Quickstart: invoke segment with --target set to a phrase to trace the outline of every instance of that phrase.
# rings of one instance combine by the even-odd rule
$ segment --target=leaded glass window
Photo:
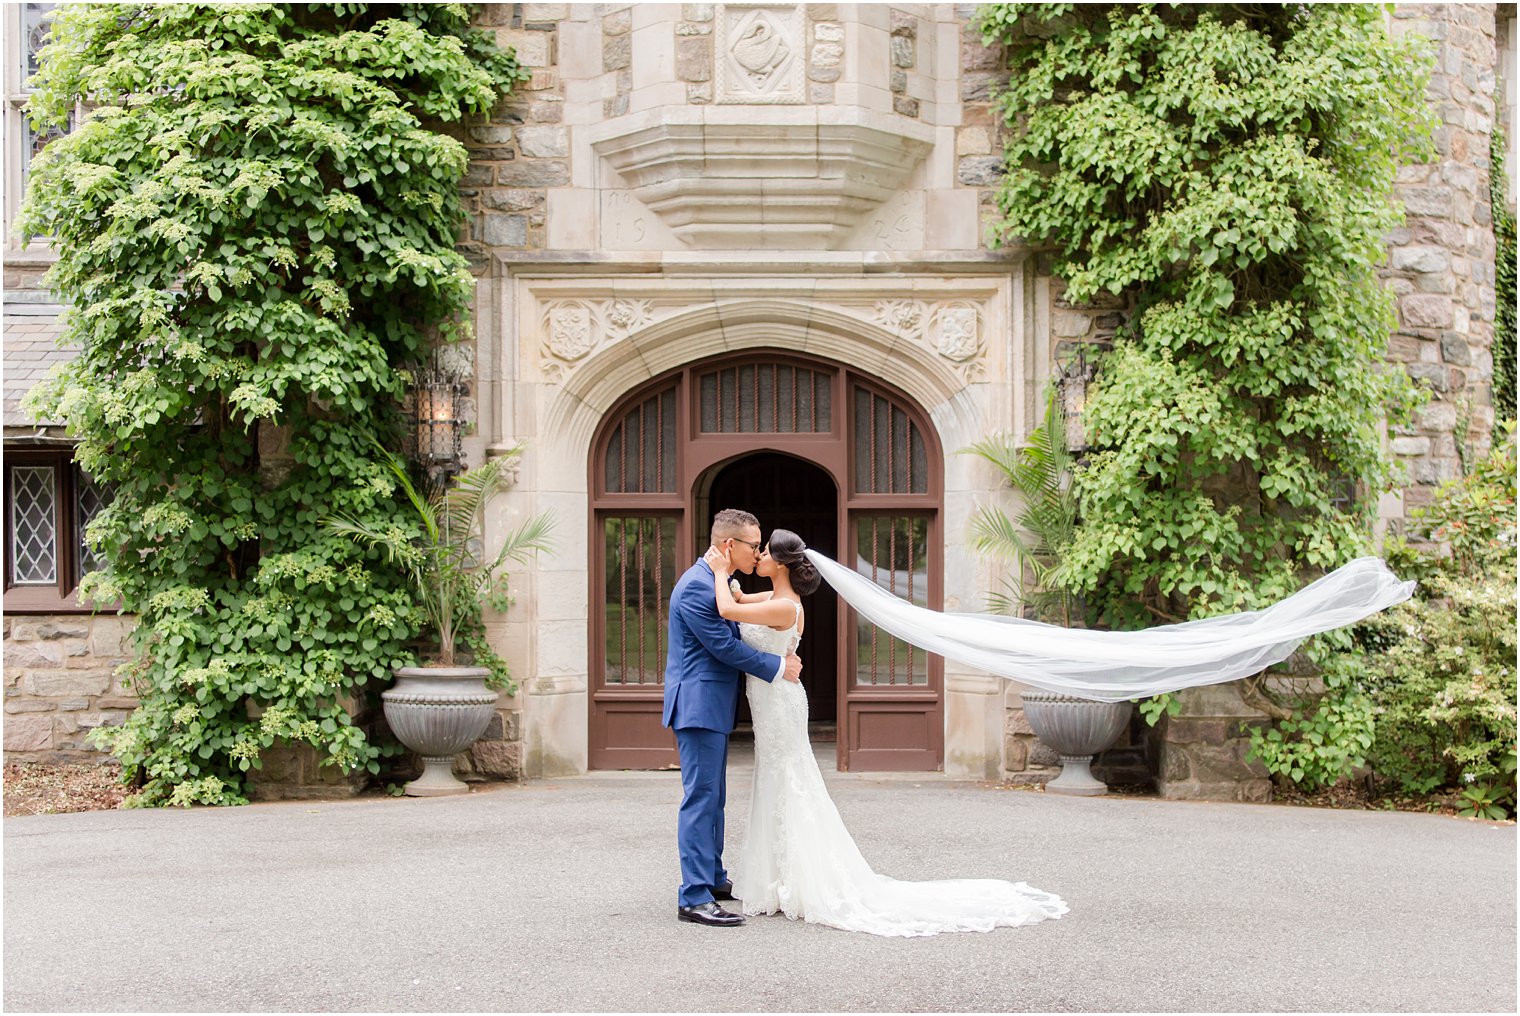
[[[70,448],[8,448],[4,470],[5,524],[5,609],[29,612],[73,611],[81,608],[72,595],[82,576],[103,566],[103,562],[85,546],[85,529],[110,500],[110,492],[90,479],[73,462]]]
[[[44,585],[56,582],[58,574],[57,489],[56,468],[51,466],[18,466],[13,469],[11,479],[10,515],[12,582],[17,585]]]
[[[80,474],[75,502],[76,518],[77,557],[76,580],[81,579],[84,575],[101,567],[102,563],[98,556],[91,551],[85,540],[87,526],[105,505],[106,497],[101,488],[92,480]]]

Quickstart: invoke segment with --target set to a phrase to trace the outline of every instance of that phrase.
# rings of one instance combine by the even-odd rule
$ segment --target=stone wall
[[[960,121],[955,136],[956,178],[958,186],[975,189],[977,193],[978,221],[978,243],[984,248],[989,247],[994,224],[1000,219],[995,202],[996,189],[1001,176],[1007,128],[992,104],[994,90],[1007,82],[1008,74],[1004,67],[1005,54],[1003,45],[983,46],[981,34],[972,23],[977,5],[956,5],[956,16],[960,20],[959,75]],[[1043,265],[1041,275],[1050,276],[1049,268]]]
[[[6,761],[35,762],[103,761],[108,757],[86,738],[95,727],[121,724],[139,703],[116,670],[130,658],[130,634],[135,625],[133,618],[110,615],[42,615],[4,618],[4,752]],[[316,753],[307,746],[279,744],[262,751],[263,769],[250,774],[250,797],[259,800],[340,798],[355,795],[369,784],[369,774],[344,775],[333,767],[321,767]],[[522,780],[524,773],[520,698],[502,697],[488,729],[478,742],[455,759],[455,773],[469,782]],[[348,712],[374,736],[388,738],[379,709],[353,701]],[[421,770],[419,761],[402,759],[394,776],[399,780],[414,778]]]
[[[454,768],[455,775],[467,782],[502,781],[514,782],[522,780],[525,776],[522,730],[522,700],[520,695],[499,700],[495,716],[485,732],[470,749],[456,757]]]
[[[1403,4],[1395,6],[1390,28],[1396,33],[1415,32],[1432,40],[1436,63],[1428,94],[1438,123],[1434,135],[1436,157],[1431,163],[1401,168],[1394,193],[1407,209],[1406,225],[1389,235],[1390,258],[1385,273],[1389,288],[1398,296],[1399,327],[1389,341],[1389,357],[1431,390],[1432,398],[1413,425],[1390,433],[1391,450],[1406,470],[1400,503],[1387,512],[1396,528],[1407,511],[1429,502],[1439,483],[1461,475],[1463,454],[1476,458],[1487,449],[1494,420],[1491,398],[1495,304],[1495,249],[1490,201],[1490,143],[1495,121],[1496,77],[1495,4]]]
[[[98,759],[105,757],[86,739],[90,729],[123,722],[139,700],[124,687],[116,669],[130,654],[128,638],[134,624],[130,619],[99,615],[60,615],[56,616],[17,616],[4,618],[4,750],[7,761],[52,761]]]
[[[465,139],[472,161],[460,188],[471,227],[459,249],[482,271],[491,249],[534,250],[545,247],[547,188],[564,186],[570,182],[566,129],[563,125],[564,84],[556,69],[560,39],[560,22],[567,14],[566,4],[485,4],[477,24],[495,33],[499,44],[513,48],[520,63],[532,72],[531,79],[518,85],[510,97],[469,127]]]
[[[1263,762],[1247,760],[1251,727],[1267,723],[1266,717],[1243,700],[1238,683],[1190,688],[1174,694],[1180,708],[1179,715],[1162,717],[1153,733],[1153,755],[1157,760],[1156,790],[1164,799],[1266,802],[1273,796],[1270,775]]]

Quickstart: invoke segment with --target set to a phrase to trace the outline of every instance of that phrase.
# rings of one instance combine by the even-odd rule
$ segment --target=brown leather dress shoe
[[[716,902],[706,902],[692,907],[678,906],[678,920],[718,927],[738,926],[745,923],[745,918],[741,915],[730,912],[718,906]]]

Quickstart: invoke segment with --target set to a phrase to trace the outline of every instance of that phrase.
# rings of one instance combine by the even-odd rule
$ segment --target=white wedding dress
[[[782,913],[789,918],[876,935],[910,937],[1024,925],[1064,915],[1069,908],[1059,897],[1018,883],[987,879],[961,879],[921,882],[900,881],[875,873],[861,854],[828,795],[807,734],[808,704],[802,685],[779,677],[770,683],[751,675],[746,680],[755,738],[755,763],[749,821],[741,861],[733,874],[734,892],[748,915]],[[783,656],[795,650],[798,640],[798,620],[784,631],[746,623],[740,625],[742,641],[753,648]]]

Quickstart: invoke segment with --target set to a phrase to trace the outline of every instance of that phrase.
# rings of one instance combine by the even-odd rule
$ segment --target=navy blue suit
[[[740,640],[738,625],[721,617],[715,603],[714,572],[701,559],[682,575],[671,594],[668,630],[668,655],[665,669],[663,724],[675,730],[681,764],[683,795],[678,821],[678,846],[682,876],[678,899],[681,906],[694,906],[714,900],[712,889],[728,880],[722,862],[728,736],[733,730],[744,673],[754,674],[768,681],[773,679],[783,664],[778,656],[749,648]]]

